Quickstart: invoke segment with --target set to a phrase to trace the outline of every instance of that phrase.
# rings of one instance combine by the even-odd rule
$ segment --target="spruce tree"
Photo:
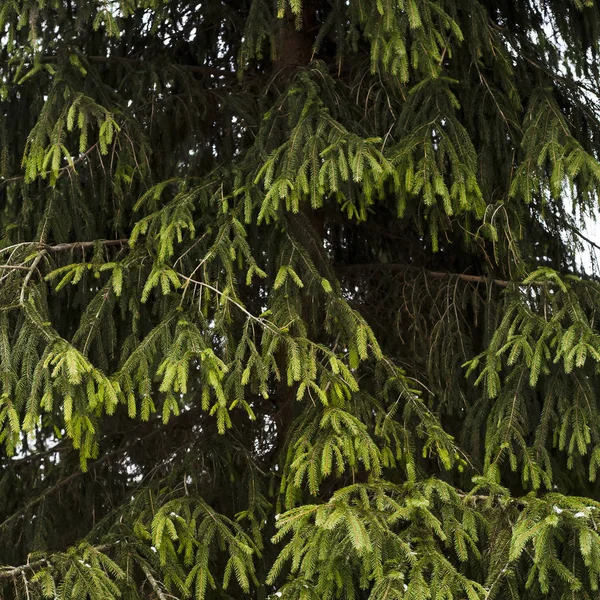
[[[598,211],[600,180],[600,5],[589,0],[260,0],[1,0],[0,10],[0,597],[18,600],[279,598],[305,600],[525,600],[598,599],[600,592],[600,492],[595,484],[600,458],[600,274],[581,255],[599,248],[581,229]]]

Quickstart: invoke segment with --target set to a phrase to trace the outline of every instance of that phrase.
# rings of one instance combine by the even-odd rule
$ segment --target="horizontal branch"
[[[380,270],[405,271],[419,271],[424,273],[433,278],[457,278],[464,281],[475,283],[492,283],[500,287],[507,287],[512,284],[515,285],[526,285],[521,281],[513,281],[497,279],[491,279],[488,277],[480,275],[472,275],[464,273],[456,273],[437,271],[432,271],[410,265],[395,263],[362,263],[364,264],[342,265],[337,266],[342,271],[357,271]]]
[[[164,66],[170,68],[178,69],[192,73],[211,76],[235,78],[238,75],[233,71],[212,67],[201,65],[195,65],[171,63],[163,63],[158,63],[158,66]],[[136,68],[147,66],[152,63],[152,58],[139,59],[127,57],[105,56],[98,56],[92,55],[90,56],[82,56],[83,59],[91,63],[102,64],[119,64],[130,65]],[[48,55],[41,58],[41,63],[54,63],[59,61],[61,57],[54,55]],[[3,65],[9,64],[6,60]]]
[[[18,270],[29,271],[30,269],[31,268],[25,266],[19,265],[0,265],[0,270]]]
[[[365,264],[339,265],[338,268],[343,271],[355,271],[376,270],[381,269],[403,271],[412,270],[425,272],[430,276],[436,278],[447,278],[456,277],[465,281],[479,283],[486,283],[490,281],[495,284],[502,287],[506,287],[512,284],[521,285],[523,282],[494,279],[490,279],[484,276],[445,272],[431,271],[409,265],[394,263],[363,263]],[[93,248],[98,244],[105,246],[114,246],[129,247],[129,240],[126,238],[111,240],[102,240],[62,243],[54,245],[43,244],[35,242],[25,242],[0,250],[2,252],[13,249],[17,246],[24,246],[29,245],[45,251],[49,253],[57,253],[89,249]],[[182,274],[178,274],[185,280],[187,280],[191,283],[206,286],[207,284],[190,279]],[[8,268],[11,266],[7,265],[1,268]]]
[[[410,265],[399,263],[362,263],[346,265],[342,264],[335,265],[336,270],[343,273],[352,272],[384,270],[393,271],[411,271],[425,273],[428,277],[441,279],[454,278],[471,283],[491,283],[497,286],[505,288],[511,285],[519,286],[536,285],[548,285],[548,282],[527,283],[517,280],[506,280],[480,275],[439,271],[434,271]],[[79,250],[91,249],[98,245],[109,247],[119,246],[123,248],[129,248],[129,238],[103,239],[88,241],[63,243],[52,245],[35,242],[23,242],[1,249],[0,254],[21,247],[28,246],[51,254]],[[189,283],[208,287],[206,283],[197,281],[189,278],[182,273],[177,274]],[[22,266],[0,265],[0,269],[21,269]],[[24,270],[29,268],[25,266]]]
[[[90,241],[63,243],[53,245],[36,242],[22,242],[0,249],[0,253],[6,253],[21,247],[28,247],[51,253],[57,253],[70,251],[91,249],[98,245],[109,247],[114,246],[129,247],[129,241],[126,237],[121,239],[102,239]],[[4,265],[0,265],[0,269],[17,269],[22,266]],[[22,267],[26,270],[29,270],[29,267]]]
[[[124,238],[125,239],[106,240],[102,240],[83,242],[63,243],[55,245],[48,245],[46,244],[38,245],[39,248],[51,253],[57,253],[69,251],[90,249],[95,247],[98,244],[107,247],[114,246],[129,247],[129,240]]]
[[[50,562],[50,558],[43,558],[22,565],[9,567],[0,567],[0,579],[11,578],[19,575],[27,571],[40,569],[48,565]],[[101,544],[92,548],[98,552],[104,552],[112,547],[112,544]]]
[[[2,468],[12,468],[29,464],[33,461],[40,460],[48,456],[59,453],[66,452],[72,449],[71,447],[69,438],[64,438],[62,441],[44,450],[37,450],[18,458],[9,458]]]
[[[201,65],[194,65],[170,63],[164,63],[165,66],[183,70],[193,73],[208,75],[231,77],[237,77],[236,73],[227,70]],[[127,64],[137,67],[148,65],[152,59],[138,59],[121,57],[89,56],[83,57],[90,62],[100,63]]]
[[[0,567],[0,579],[11,578],[20,575],[26,571],[31,570],[35,570],[39,569],[48,565],[50,559],[44,558],[23,565],[12,567]]]

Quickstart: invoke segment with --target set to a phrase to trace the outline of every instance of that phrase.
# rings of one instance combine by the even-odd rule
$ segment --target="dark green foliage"
[[[581,265],[582,252],[598,249],[579,230],[597,211],[600,181],[599,6],[590,0],[501,1],[449,0],[213,0],[189,4],[172,0],[5,0],[0,8],[0,385],[0,596],[17,599],[258,598],[409,600],[597,599],[600,576],[600,496],[595,483],[600,462],[600,279]]]

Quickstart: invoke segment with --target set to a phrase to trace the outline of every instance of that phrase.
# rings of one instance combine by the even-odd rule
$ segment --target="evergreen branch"
[[[455,278],[472,283],[491,283],[500,287],[542,285],[547,285],[547,282],[527,283],[516,280],[506,280],[477,275],[428,270],[410,265],[395,263],[363,263],[348,265],[337,264],[335,269],[346,272],[377,270],[408,271],[417,271],[425,273],[429,277],[438,279]],[[120,246],[124,248],[129,247],[129,239],[125,238],[114,239],[63,243],[52,245],[35,242],[23,242],[0,249],[0,254],[19,247],[31,246],[49,253],[57,253],[90,249],[99,244],[106,247]],[[42,255],[38,255],[31,268],[20,265],[0,265],[0,270],[21,270],[28,271],[27,282],[29,281],[33,267],[38,265]],[[222,296],[222,292],[210,285],[191,278],[179,272],[179,276],[186,281],[193,284],[205,287]],[[265,320],[249,313],[243,306],[232,299],[227,299],[255,321],[265,324]],[[599,246],[576,229],[572,230],[589,244],[600,250]]]
[[[0,579],[11,578],[25,573],[26,571],[39,569],[50,564],[50,558],[46,557],[32,562],[17,566],[0,567]],[[115,544],[102,544],[91,547],[98,552],[104,552],[109,549]]]
[[[128,247],[130,241],[126,238],[121,239],[114,239],[77,242],[63,243],[52,245],[36,242],[22,242],[0,249],[0,254],[22,247],[32,247],[50,253],[57,253],[78,250],[84,250],[93,248],[98,244],[107,247],[115,246]],[[11,265],[6,265],[0,267],[1,268],[13,267]],[[26,271],[31,268],[25,267]]]
[[[202,65],[195,65],[171,63],[166,63],[166,67],[179,69],[193,73],[205,75],[212,75],[230,77],[237,77],[237,74],[231,71]],[[134,67],[147,66],[151,59],[137,59],[121,57],[93,56],[85,56],[85,59],[91,62],[114,64],[116,63],[129,64]]]
[[[376,270],[415,271],[420,271],[433,278],[457,278],[464,281],[474,283],[492,283],[500,287],[508,287],[512,285],[521,286],[534,284],[516,280],[504,280],[495,278],[491,279],[482,275],[472,275],[465,273],[457,273],[438,271],[433,271],[399,263],[363,263],[348,265],[336,265],[336,269],[346,272]],[[93,248],[98,244],[107,247],[120,246],[124,248],[129,247],[129,238],[110,240],[101,240],[63,243],[52,245],[35,242],[23,242],[0,249],[0,253],[24,246],[32,246],[49,253],[58,253],[79,250],[85,250]],[[221,296],[224,294],[208,284],[190,278],[183,274],[178,272],[179,276],[190,283],[208,288]],[[31,271],[31,268],[20,265],[0,265],[0,269],[11,270],[20,270]],[[244,309],[242,305],[232,300],[241,310],[254,320],[264,323],[264,319],[256,317]],[[584,240],[600,250],[599,246],[579,232],[575,231]],[[547,285],[544,281],[534,285]]]
[[[432,271],[413,266],[396,263],[362,263],[364,264],[342,265],[336,267],[345,272],[374,270],[383,269],[401,271],[419,271],[424,273],[433,278],[457,278],[467,282],[478,283],[492,283],[500,287],[507,287],[511,285],[532,285],[526,284],[521,281],[513,281],[497,279],[491,279],[485,276],[477,275],[471,275],[464,273],[456,273],[436,271]]]
[[[33,570],[44,567],[49,563],[49,559],[45,558],[33,562],[18,566],[12,567],[0,567],[0,579],[11,578],[19,575],[30,569]]]
[[[70,475],[60,480],[55,484],[43,492],[20,510],[5,519],[0,525],[0,530],[4,528],[23,515],[30,509],[36,506],[41,502],[72,481],[78,478],[85,473],[82,471],[75,471]],[[93,466],[95,467],[105,462],[117,454],[119,454],[116,452],[104,455],[102,458],[95,462]]]
[[[137,68],[148,66],[152,59],[140,59],[110,56],[87,55],[81,57],[91,63],[104,64],[125,64]],[[237,77],[236,73],[228,70],[200,65],[195,65],[171,63],[164,63],[165,67],[180,69],[192,73],[204,75],[210,75],[230,77]],[[48,55],[40,59],[40,63],[55,63],[60,61],[61,57],[53,55]],[[5,60],[4,65],[10,66],[9,62]]]
[[[98,148],[98,143],[94,143],[89,149],[82,153],[74,160],[70,161],[70,163],[59,169],[56,173],[57,178],[67,171],[74,171],[74,166],[86,159],[94,150]],[[25,175],[18,175],[11,177],[5,178],[0,175],[0,185],[20,181],[25,179]]]
[[[600,582],[600,544],[593,484],[600,468],[599,277],[579,269],[581,249],[600,249],[583,225],[597,203],[600,187],[600,98],[590,84],[599,73],[600,8],[594,2],[460,2],[379,2],[376,11],[364,3],[291,0],[212,1],[182,11],[170,0],[141,12],[126,2],[76,3],[62,11],[45,11],[42,0],[3,3],[0,19],[7,41],[0,64],[5,80],[0,128],[0,192],[7,197],[0,214],[0,439],[6,451],[0,459],[0,596],[31,600],[66,596],[105,600],[136,594],[160,600],[270,594],[288,597],[454,598],[596,597]],[[95,556],[95,544],[112,543],[112,548]],[[74,39],[91,39],[84,50]]]
[[[126,452],[135,444],[143,442],[163,433],[176,424],[182,422],[193,426],[197,422],[190,418],[191,414],[195,409],[181,413],[181,414],[160,427],[154,429],[144,436],[138,437],[129,432],[129,442],[113,451],[105,454],[99,459],[89,465],[89,469],[94,469],[116,457]],[[10,516],[0,523],[0,530],[4,528],[32,508],[68,484],[87,473],[82,470],[77,470],[54,484],[28,503],[20,510]]]
[[[529,287],[533,286],[540,287],[551,285],[551,281],[534,281],[506,280],[491,278],[481,275],[472,275],[464,273],[457,273],[437,271],[432,271],[426,269],[398,263],[361,263],[363,264],[343,265],[337,265],[336,268],[342,272],[387,270],[394,271],[411,271],[423,273],[429,277],[436,279],[450,279],[454,278],[471,283],[491,283],[500,287],[506,288],[510,286],[525,287]]]
[[[267,329],[278,335],[282,333],[279,329],[274,326],[267,320],[256,316],[251,313],[240,303],[225,294],[212,285],[190,278],[177,271],[177,275],[187,282],[198,286],[207,288],[217,294],[221,298],[225,297],[226,300],[235,306],[245,314],[253,321],[258,323]]]
[[[586,236],[577,228],[573,226],[570,226],[571,231],[587,243],[593,247],[598,250],[600,250],[600,245],[599,245],[590,239]]]
[[[11,459],[7,466],[14,467],[30,463],[30,462],[42,459],[47,456],[58,453],[64,452],[70,449],[68,445],[69,439],[65,438],[60,442],[48,449],[37,451],[17,459]]]

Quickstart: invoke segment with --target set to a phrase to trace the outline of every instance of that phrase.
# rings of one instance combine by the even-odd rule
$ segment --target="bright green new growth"
[[[600,177],[600,6],[589,0],[530,0],[208,0],[195,4],[166,0],[8,0],[0,3],[0,441],[0,597],[22,600],[230,598],[321,600],[556,600],[598,598],[600,579],[600,496],[595,483],[600,462],[600,281],[594,263],[585,270],[580,257],[599,248],[579,230],[597,212]]]

